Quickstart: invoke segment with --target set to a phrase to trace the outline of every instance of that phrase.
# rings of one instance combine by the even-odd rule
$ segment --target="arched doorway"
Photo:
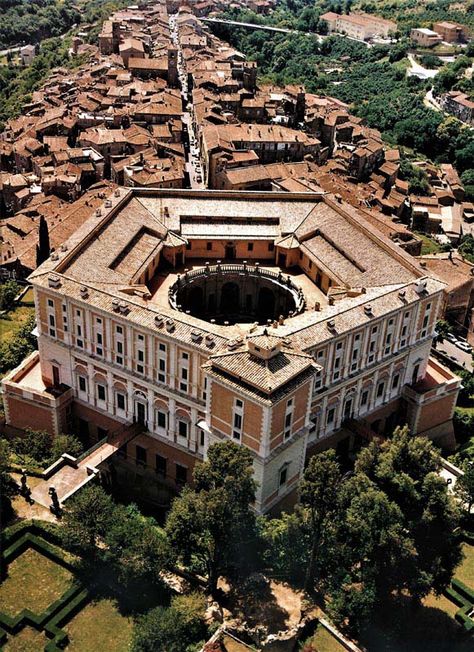
[[[230,314],[235,313],[239,311],[240,303],[240,290],[238,284],[234,282],[228,282],[223,284],[221,291],[220,309],[221,313],[226,314]]]
[[[264,287],[259,290],[257,311],[259,316],[265,316],[269,318],[273,318],[275,313],[275,296],[273,291]]]

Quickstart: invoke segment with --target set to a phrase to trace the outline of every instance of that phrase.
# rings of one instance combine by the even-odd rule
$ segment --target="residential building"
[[[442,42],[442,37],[436,32],[427,28],[412,28],[410,33],[410,37],[412,41],[419,45],[423,47],[433,47],[438,44]]]
[[[327,12],[319,18],[327,23],[329,33],[335,32],[346,35],[359,40],[367,40],[379,37],[387,38],[391,34],[396,32],[397,26],[395,22],[384,19],[376,15],[361,13],[339,14],[332,12]]]

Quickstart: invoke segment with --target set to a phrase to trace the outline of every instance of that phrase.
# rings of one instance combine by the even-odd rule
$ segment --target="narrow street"
[[[200,146],[194,128],[192,96],[189,90],[187,72],[179,39],[176,15],[169,15],[169,23],[172,41],[178,52],[178,72],[184,106],[186,107],[182,117],[183,123],[186,125],[189,137],[189,146],[186,152],[186,169],[189,175],[190,187],[194,189],[204,189],[203,174],[201,159]]]

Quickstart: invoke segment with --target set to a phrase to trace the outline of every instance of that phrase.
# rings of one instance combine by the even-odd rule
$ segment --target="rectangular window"
[[[378,385],[377,390],[377,398],[381,398],[383,396],[385,388],[385,384],[386,383],[382,382]]]
[[[180,375],[180,389],[183,393],[188,391],[188,379],[189,375],[188,370],[188,364],[189,354],[184,352],[183,351],[182,356]]]
[[[237,440],[241,439],[243,428],[243,416],[244,412],[243,408],[244,406],[243,401],[239,399],[235,399],[233,409],[232,434],[233,438]]]
[[[146,466],[147,460],[147,453],[146,449],[141,446],[137,445],[136,446],[136,464],[139,466]]]
[[[284,424],[284,440],[288,439],[291,435],[292,429],[293,415],[294,401],[291,397],[287,402],[285,413]]]
[[[81,376],[80,375],[78,379],[79,391],[84,392],[88,391],[87,390],[87,382],[85,377]]]
[[[424,318],[423,319],[421,337],[426,337],[426,336],[428,332],[428,326],[430,319],[431,307],[431,303],[428,303],[426,306]]]
[[[100,384],[98,384],[97,387],[97,396],[98,400],[103,401],[107,400],[106,399],[106,389],[104,385]]]
[[[249,242],[248,245],[248,251],[251,252],[254,250],[254,244],[253,242]]]
[[[157,422],[157,426],[159,429],[166,430],[167,426],[167,420],[166,418],[167,416],[165,412],[161,410],[157,410],[156,415]]]
[[[121,393],[117,393],[116,395],[116,399],[117,409],[121,410],[125,410],[125,406],[126,404],[125,399],[125,395]]]
[[[52,299],[48,299],[48,307],[49,307],[53,308],[54,306],[54,301]]]
[[[206,245],[206,250],[208,251],[212,251],[213,245],[213,243],[211,242],[207,242]]]
[[[399,374],[395,374],[393,377],[392,382],[392,389],[394,390],[398,388],[400,379],[400,375]]]
[[[180,437],[187,439],[188,435],[188,424],[187,422],[182,420],[178,420],[178,433]]]
[[[287,480],[288,472],[288,466],[284,466],[281,470],[280,468],[279,477],[279,487],[280,487],[286,484]]]
[[[161,477],[165,478],[167,474],[167,459],[164,457],[158,454],[156,454],[155,465],[157,475]]]
[[[360,403],[362,407],[367,406],[369,397],[369,392],[368,390],[364,390],[361,395],[361,401]]]
[[[328,410],[327,417],[327,425],[331,425],[334,423],[335,417],[335,408],[331,408]]]
[[[187,481],[187,469],[186,467],[179,464],[176,464],[176,482],[179,484],[185,484]]]

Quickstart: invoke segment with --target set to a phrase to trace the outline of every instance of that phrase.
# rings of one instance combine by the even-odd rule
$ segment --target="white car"
[[[468,352],[466,353],[471,353],[472,351],[473,350],[471,345],[470,345],[466,342],[458,341],[456,345],[457,345],[457,347],[463,351]]]

